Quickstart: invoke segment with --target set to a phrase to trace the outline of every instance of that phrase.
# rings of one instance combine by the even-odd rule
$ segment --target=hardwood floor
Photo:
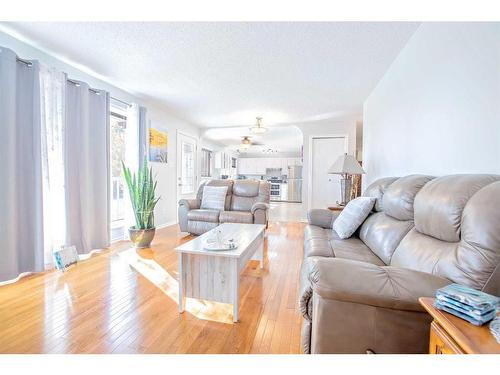
[[[178,315],[176,294],[177,256],[174,250],[176,245],[191,238],[179,233],[177,225],[159,230],[151,249],[141,251],[129,250],[130,243],[121,242],[62,273],[53,271],[24,278],[16,283],[0,287],[0,353],[300,353],[300,336],[301,318],[297,300],[299,271],[302,255],[303,223],[271,223],[265,241],[265,269],[260,271],[257,261],[250,262],[241,277],[240,310],[240,323],[231,323],[230,305],[208,303],[194,300],[187,304],[187,311]]]

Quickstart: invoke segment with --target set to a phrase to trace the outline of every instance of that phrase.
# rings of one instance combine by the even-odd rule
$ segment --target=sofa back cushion
[[[417,194],[427,182],[428,182],[434,178],[432,176],[418,175],[409,175],[398,179],[388,186],[382,198],[383,200],[383,212],[387,215],[402,221],[413,221],[414,217],[414,201]]]
[[[496,280],[496,274],[499,270],[500,254],[500,175],[451,175],[437,178],[427,183],[416,196],[414,206],[415,227],[404,237],[392,256],[390,265],[407,268],[429,273],[446,278],[454,282],[493,293],[500,293],[500,286]]]
[[[362,196],[372,197],[377,199],[374,206],[374,211],[379,212],[383,210],[383,196],[387,188],[394,182],[399,178],[397,177],[388,177],[382,178],[377,180],[368,186]]]
[[[419,193],[415,201],[415,226],[417,231],[423,234],[448,242],[458,242],[460,238],[463,211],[470,198],[477,192],[485,186],[495,181],[495,177],[490,175],[453,175],[441,177],[437,180],[430,183]]]
[[[233,189],[233,180],[222,180],[217,179],[213,180],[209,180],[204,182],[199,186],[197,194],[197,199],[201,202],[203,199],[203,192],[204,186],[226,186],[227,188],[226,196],[225,201],[224,208],[225,210],[229,210],[231,205],[231,200]]]
[[[368,187],[363,195],[376,197],[377,201],[375,207],[376,212],[369,216],[362,225],[359,232],[360,239],[386,264],[390,264],[392,256],[397,247],[405,236],[413,227],[413,203],[416,195],[425,184],[433,178],[432,176],[418,175],[411,175],[400,178],[385,178],[376,181]]]
[[[368,217],[360,228],[359,237],[387,266],[390,263],[393,253],[404,237],[413,227],[413,221],[403,221],[395,219],[387,215],[383,212],[377,212]]]
[[[270,185],[267,181],[244,180],[234,180],[233,193],[230,206],[230,210],[237,211],[250,211],[254,203],[258,202],[269,203],[270,195]]]

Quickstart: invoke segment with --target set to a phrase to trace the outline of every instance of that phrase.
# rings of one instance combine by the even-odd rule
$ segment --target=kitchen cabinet
[[[232,167],[233,163],[232,162],[232,155],[229,153],[224,151],[220,151],[215,153],[215,168],[229,171]]]
[[[243,175],[264,175],[265,173],[266,166],[262,159],[264,158],[239,158],[237,164],[238,174]]]
[[[281,168],[283,174],[288,174],[288,166],[292,165],[302,165],[301,158],[267,158],[238,158],[237,169],[238,174],[243,175],[266,175],[266,168]]]

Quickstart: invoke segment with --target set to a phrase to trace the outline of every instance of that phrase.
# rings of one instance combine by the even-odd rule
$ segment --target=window
[[[126,148],[126,130],[127,126],[126,107],[112,101],[110,111],[110,122],[111,176],[111,240],[114,241],[123,239],[125,226],[125,189],[124,180],[122,174],[122,160],[125,160]]]
[[[206,149],[202,149],[201,156],[201,177],[211,177],[212,175],[212,151]]]

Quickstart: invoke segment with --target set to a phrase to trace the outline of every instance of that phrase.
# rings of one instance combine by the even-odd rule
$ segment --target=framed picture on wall
[[[168,131],[154,127],[149,127],[149,161],[151,162],[168,163]]]

